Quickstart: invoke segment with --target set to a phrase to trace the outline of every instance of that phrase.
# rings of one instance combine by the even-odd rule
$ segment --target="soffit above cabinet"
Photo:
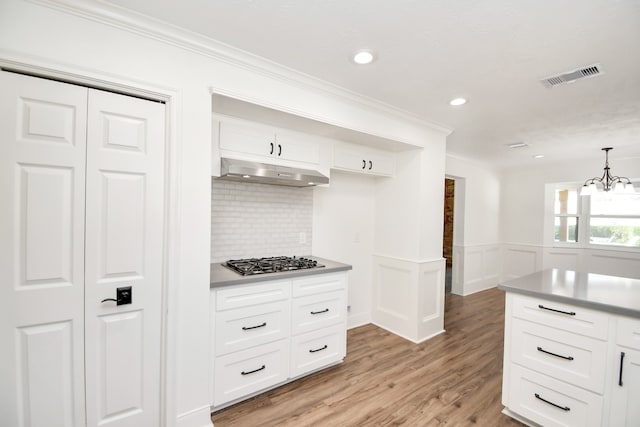
[[[378,136],[361,132],[311,119],[229,97],[217,94],[212,94],[212,113],[235,117],[255,122],[315,135],[327,138],[359,144],[374,148],[395,152],[410,150],[422,147],[401,142]]]

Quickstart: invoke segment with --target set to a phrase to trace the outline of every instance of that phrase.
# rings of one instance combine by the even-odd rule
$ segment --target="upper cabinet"
[[[221,157],[239,157],[247,160],[266,161],[280,160],[315,165],[320,164],[320,142],[311,135],[289,131],[285,131],[275,128],[247,123],[241,123],[233,121],[220,121],[219,126],[219,145]]]
[[[395,153],[371,148],[361,145],[338,142],[334,145],[333,164],[333,168],[353,172],[357,172],[371,175],[386,176],[393,176],[395,168]]]

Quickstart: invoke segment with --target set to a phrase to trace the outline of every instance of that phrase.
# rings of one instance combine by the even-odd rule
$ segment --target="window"
[[[636,248],[640,249],[640,193],[624,194],[617,194],[609,192],[599,192],[590,196],[579,196],[580,185],[558,185],[554,191],[554,242],[559,245],[578,245],[582,247],[597,246],[601,248],[605,246]]]
[[[578,191],[575,189],[556,189],[554,201],[554,220],[555,242],[578,242],[578,227],[579,223],[578,206]]]
[[[620,194],[599,193],[584,198],[590,198],[589,243],[597,245],[608,245],[634,247],[640,248],[640,194]]]

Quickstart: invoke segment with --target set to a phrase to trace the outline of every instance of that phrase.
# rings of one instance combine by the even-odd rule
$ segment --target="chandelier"
[[[601,185],[603,191],[607,192],[613,189],[613,193],[634,193],[635,190],[629,178],[611,175],[608,160],[608,152],[614,148],[610,147],[602,148],[605,153],[605,161],[604,172],[601,177],[596,177],[586,180],[579,194],[585,196],[595,194],[598,190],[597,184]]]

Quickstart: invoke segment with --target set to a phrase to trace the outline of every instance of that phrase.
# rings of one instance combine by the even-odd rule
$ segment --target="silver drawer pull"
[[[542,309],[559,313],[569,315],[574,316],[577,314],[574,312],[568,312],[556,309],[546,307],[540,304],[539,303],[538,308]]]
[[[318,352],[324,350],[328,348],[327,344],[326,346],[325,344],[324,346],[318,349],[312,350],[314,349],[310,349],[309,352],[312,353]]]
[[[570,411],[570,408],[566,406],[561,406],[554,403],[541,397],[539,394],[535,393],[534,396],[538,399],[548,404],[563,410],[566,411]]]
[[[246,327],[242,327],[242,330],[250,330],[259,328],[264,327],[268,324],[265,322],[262,323],[262,324],[254,326]]]
[[[244,372],[246,371],[242,371],[241,374],[242,376],[247,375],[258,372],[265,369],[265,367],[267,366],[263,365],[259,368],[251,371]]]
[[[574,360],[574,357],[570,356],[565,356],[561,355],[545,350],[541,347],[538,346],[537,349],[538,351],[560,358],[567,360]]]
[[[313,315],[324,313],[328,312],[329,310],[329,308],[326,308],[326,309],[319,311],[311,311],[310,314]]]

